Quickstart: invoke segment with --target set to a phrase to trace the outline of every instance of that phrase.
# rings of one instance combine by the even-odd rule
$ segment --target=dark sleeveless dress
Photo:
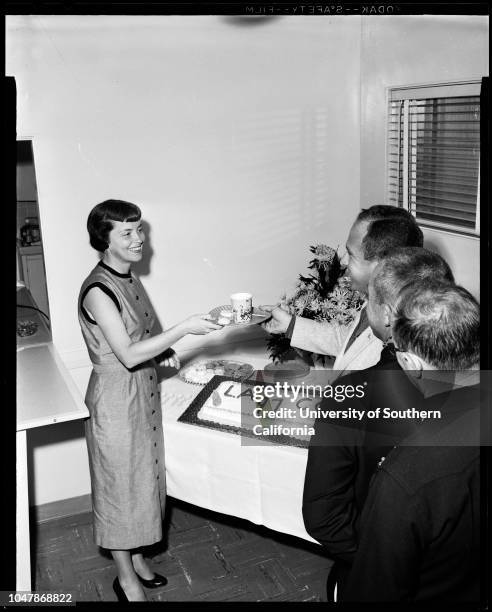
[[[84,424],[89,458],[92,494],[94,538],[96,544],[107,549],[126,550],[149,545],[162,540],[162,521],[164,514],[166,492],[162,419],[155,363],[152,359],[129,370],[119,361],[105,339],[100,329],[83,306],[83,299],[93,285],[99,286],[115,302],[130,338],[136,342],[151,336],[156,317],[142,284],[132,273],[120,274],[101,261],[83,282],[79,296],[78,315],[81,328],[93,366],[85,399],[90,415]]]

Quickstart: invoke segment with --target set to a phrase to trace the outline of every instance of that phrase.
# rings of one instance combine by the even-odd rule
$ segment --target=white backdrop
[[[309,260],[308,245],[319,242],[343,246],[348,229],[359,209],[359,142],[360,18],[286,17],[247,25],[241,20],[215,16],[129,17],[7,16],[6,74],[15,76],[18,94],[18,139],[32,139],[54,341],[83,394],[90,370],[75,311],[80,283],[98,259],[89,245],[85,224],[90,208],[110,196],[140,203],[149,227],[150,258],[139,271],[162,322],[169,325],[187,316],[226,302],[230,293],[244,289],[253,293],[257,304],[271,302],[294,282]],[[37,429],[28,436],[32,455],[31,502],[38,505],[91,492],[82,423]],[[229,330],[211,336],[186,338],[178,348],[190,348],[194,342],[232,342]]]
[[[150,228],[149,242],[152,256],[141,277],[161,319],[167,324],[226,302],[232,291],[252,291],[257,304],[272,302],[303,270],[309,258],[308,245],[321,241],[343,246],[348,229],[359,207],[359,108],[360,20],[348,18],[327,19],[285,17],[250,26],[221,16],[113,17],[7,16],[7,74],[15,76],[18,89],[18,135],[33,142],[54,340],[62,355],[84,348],[76,317],[76,299],[81,282],[97,259],[89,245],[85,225],[90,208],[110,196],[140,203]],[[189,347],[192,338],[180,344]]]

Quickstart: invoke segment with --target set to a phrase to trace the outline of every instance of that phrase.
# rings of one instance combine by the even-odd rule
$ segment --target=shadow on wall
[[[241,122],[235,125],[229,156],[231,160],[231,173],[236,177],[239,193],[232,195],[239,206],[234,216],[238,227],[246,226],[254,229],[254,241],[250,234],[242,233],[234,237],[234,250],[248,257],[295,239],[300,233],[316,231],[325,223],[336,223],[336,200],[338,196],[332,186],[337,183],[336,170],[340,163],[333,151],[332,119],[328,107],[319,107],[304,110],[295,107],[272,111],[256,111],[243,115]]]
[[[455,282],[467,289],[480,302],[480,279],[479,275],[480,263],[479,251],[480,247],[479,241],[467,238],[465,243],[457,238],[459,240],[449,240],[447,236],[425,234],[424,239],[424,247],[439,254],[450,266],[455,278]]]
[[[154,253],[151,236],[151,225],[146,221],[142,219],[142,226],[145,236],[145,243],[142,258],[139,262],[132,264],[132,269],[139,278],[144,277],[149,275],[151,271],[151,263]],[[156,334],[164,331],[160,321],[157,318],[154,330]],[[150,301],[152,304],[152,296],[148,295]]]
[[[438,254],[448,263],[452,260],[449,250],[443,242],[437,241],[432,237],[424,237],[424,248],[425,248]]]
[[[138,277],[142,277],[150,275],[151,265],[151,260],[154,254],[154,251],[152,247],[151,234],[151,228],[150,224],[146,221],[142,219],[142,227],[146,237],[143,252],[142,259],[138,262],[136,264],[132,264],[132,268]]]

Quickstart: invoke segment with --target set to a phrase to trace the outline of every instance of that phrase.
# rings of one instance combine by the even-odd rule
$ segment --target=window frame
[[[385,154],[385,203],[395,205],[389,201],[390,181],[390,164],[389,160],[390,148],[389,142],[390,120],[390,102],[397,100],[401,101],[407,110],[410,100],[421,99],[429,99],[433,97],[447,98],[452,97],[480,96],[481,78],[473,78],[456,81],[434,82],[394,86],[386,86]],[[410,205],[408,194],[410,190],[404,188],[401,206],[415,216],[420,226],[433,230],[457,236],[480,239],[480,156],[478,162],[478,173],[477,196],[475,216],[475,227],[469,229],[436,221],[418,218],[416,212]],[[405,139],[403,150],[404,161],[402,170],[404,174],[403,184],[408,186],[408,175],[410,168],[408,161],[408,130],[404,130],[403,138]],[[408,126],[408,114],[405,120]]]

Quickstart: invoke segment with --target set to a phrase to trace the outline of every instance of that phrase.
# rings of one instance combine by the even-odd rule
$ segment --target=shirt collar
[[[121,273],[115,270],[109,266],[104,262],[101,259],[98,263],[98,265],[102,267],[114,275],[121,278],[131,278],[131,272],[125,273]]]

